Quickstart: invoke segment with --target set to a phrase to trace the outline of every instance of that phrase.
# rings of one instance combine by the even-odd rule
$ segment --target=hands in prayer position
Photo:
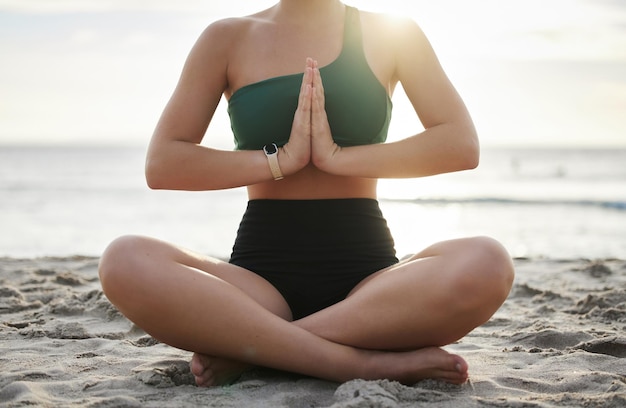
[[[333,140],[325,109],[324,89],[319,69],[315,60],[307,58],[296,111],[289,140],[280,150],[287,157],[280,163],[286,175],[295,173],[311,163],[321,170],[329,172],[333,158],[342,150]]]

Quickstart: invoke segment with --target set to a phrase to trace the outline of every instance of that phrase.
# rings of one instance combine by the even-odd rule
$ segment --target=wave
[[[471,198],[428,198],[406,199],[380,198],[381,201],[392,202],[408,203],[420,205],[449,205],[453,204],[472,205],[491,205],[495,204],[500,205],[535,206],[562,206],[585,207],[594,207],[598,208],[622,211],[626,211],[626,201],[614,200],[607,200],[569,199],[522,199],[489,197],[473,197]]]

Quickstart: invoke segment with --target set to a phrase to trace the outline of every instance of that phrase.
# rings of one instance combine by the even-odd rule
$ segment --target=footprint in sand
[[[574,348],[593,353],[608,355],[620,358],[626,357],[626,338],[611,337],[613,338],[599,339],[583,343]]]
[[[516,344],[534,348],[547,349],[565,350],[566,348],[574,346],[583,342],[592,340],[593,336],[583,332],[566,332],[548,329],[533,333],[521,333],[513,336],[511,340]]]

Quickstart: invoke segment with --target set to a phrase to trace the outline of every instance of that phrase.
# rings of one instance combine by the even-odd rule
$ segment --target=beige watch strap
[[[277,146],[273,143],[274,153],[269,153],[264,147],[264,151],[268,160],[269,167],[272,174],[275,180],[280,180],[284,178],[281,171],[278,160],[278,150]]]
[[[274,180],[280,180],[284,178],[281,171],[279,166],[277,154],[272,154],[267,156],[270,169],[272,174],[274,178]]]

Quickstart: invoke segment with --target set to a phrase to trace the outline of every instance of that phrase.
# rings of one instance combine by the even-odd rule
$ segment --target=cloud
[[[79,12],[112,11],[128,11],[144,9],[183,10],[199,10],[202,6],[206,7],[206,2],[199,0],[189,0],[176,2],[155,0],[151,1],[143,0],[126,1],[122,0],[57,0],[53,1],[47,0],[0,0],[0,9],[11,11],[38,13],[56,13]]]
[[[70,37],[69,41],[74,44],[83,45],[92,43],[97,40],[98,36],[99,36],[98,32],[92,29],[86,28],[81,28],[83,29],[78,29],[73,32]]]
[[[53,0],[0,0],[0,10],[33,13],[66,13],[89,12],[136,11],[162,11],[185,12],[203,12],[216,15],[240,14],[240,11],[249,12],[271,5],[275,1],[267,0],[254,1],[250,0],[236,0],[227,2],[203,0],[180,0],[176,1],[168,0]]]
[[[603,60],[626,61],[626,7],[624,2],[605,1],[599,4],[593,0],[527,0],[523,2],[505,2],[493,0],[481,0],[465,4],[466,10],[460,14],[467,17],[461,18],[455,13],[460,24],[464,24],[467,35],[464,41],[472,41],[466,48],[471,50],[480,49],[487,51],[487,55],[513,59],[586,60]],[[484,23],[476,24],[482,17]],[[489,15],[490,19],[484,19],[484,15]]]

